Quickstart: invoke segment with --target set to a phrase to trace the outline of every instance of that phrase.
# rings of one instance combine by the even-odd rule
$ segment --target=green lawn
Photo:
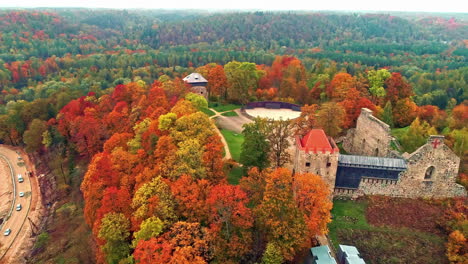
[[[215,113],[209,109],[205,108],[201,109],[200,111],[204,113],[210,117],[215,115]]]
[[[367,202],[363,201],[337,200],[334,200],[333,204],[332,215],[333,219],[329,226],[330,233],[329,234],[336,248],[338,245],[337,230],[342,229],[369,229],[370,227],[365,217],[365,214],[367,206]]]
[[[237,161],[239,161],[240,158],[241,146],[244,140],[244,136],[242,134],[238,134],[232,131],[224,129],[221,129],[221,133],[222,133],[227,143],[233,159]]]
[[[237,113],[233,111],[229,111],[229,112],[222,113],[221,115],[229,117],[238,116],[238,115]]]
[[[238,185],[240,180],[244,173],[244,171],[242,167],[236,166],[235,167],[234,166],[230,172],[229,172],[228,176],[228,180],[229,184]]]
[[[242,105],[230,104],[222,104],[218,103],[214,102],[216,103],[211,103],[210,102],[209,107],[214,109],[218,112],[222,112],[229,111],[240,108],[241,106]]]
[[[393,137],[394,136],[400,143],[401,141],[402,136],[408,132],[409,128],[409,126],[401,128],[395,128],[391,129],[391,133]]]

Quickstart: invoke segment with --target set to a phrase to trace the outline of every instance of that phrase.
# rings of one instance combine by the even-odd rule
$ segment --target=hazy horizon
[[[286,3],[268,2],[264,0],[254,2],[245,0],[240,0],[236,2],[222,2],[210,0],[200,1],[196,1],[181,0],[177,2],[167,2],[157,3],[144,0],[124,1],[101,0],[89,2],[74,0],[45,0],[41,1],[27,0],[20,0],[13,2],[0,3],[0,8],[95,8],[118,9],[156,9],[179,10],[195,10],[218,11],[327,11],[360,12],[416,12],[439,13],[468,13],[468,3],[461,3],[455,0],[448,0],[443,2],[431,0],[424,3],[400,0],[396,0],[391,3],[365,0],[359,0],[351,2],[347,1],[330,0],[323,3],[307,3],[297,0],[291,0]]]

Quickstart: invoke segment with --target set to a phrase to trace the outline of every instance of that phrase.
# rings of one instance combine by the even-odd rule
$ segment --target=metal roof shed
[[[314,247],[310,249],[313,257],[313,263],[316,264],[336,264],[336,263],[335,259],[331,256],[331,254],[330,250],[327,245],[324,246]]]
[[[338,258],[340,263],[347,264],[365,264],[364,260],[360,257],[360,254],[356,247],[352,246],[344,245],[339,245],[338,252]]]
[[[363,259],[358,256],[348,256],[350,257],[346,257],[345,262],[345,264],[366,264]]]

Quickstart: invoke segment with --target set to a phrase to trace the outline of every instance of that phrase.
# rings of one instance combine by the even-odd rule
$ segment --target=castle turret
[[[296,140],[296,153],[294,165],[294,171],[301,173],[307,172],[319,175],[326,181],[332,191],[335,185],[336,172],[338,161],[339,150],[332,138],[326,136],[325,132],[321,129],[311,129],[305,136],[301,138],[297,135]]]

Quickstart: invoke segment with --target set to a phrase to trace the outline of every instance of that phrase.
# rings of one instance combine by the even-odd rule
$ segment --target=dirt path
[[[223,112],[219,113],[215,111],[213,110],[215,109],[209,109],[217,113],[216,115],[211,117],[211,118],[215,118],[220,127],[233,131],[237,133],[241,133],[243,129],[242,127],[245,123],[249,123],[253,122],[253,121],[249,119],[242,114],[239,109],[234,110],[237,114],[239,116],[236,116],[228,117],[220,115],[225,112]],[[225,111],[228,112],[230,111]]]
[[[0,250],[0,260],[9,263],[25,263],[24,256],[32,247],[31,232],[31,226],[28,219],[29,217],[33,222],[38,223],[41,205],[40,200],[38,184],[35,178],[30,178],[27,173],[31,171],[35,174],[34,169],[26,154],[17,148],[0,145],[0,154],[6,157],[12,167],[16,188],[15,196],[16,194],[15,208],[12,212],[11,216],[4,224],[1,230],[0,239],[2,246]],[[10,171],[8,174],[0,173],[2,183],[6,177],[11,177]],[[9,236],[4,236],[3,233],[8,228],[12,230]],[[18,181],[18,174],[22,175],[24,180],[21,184]],[[21,204],[22,208],[20,211],[16,211],[16,204]],[[19,197],[19,192],[23,192],[25,197]],[[22,158],[21,162],[18,157]]]
[[[224,137],[216,125],[214,125],[215,128],[217,132],[220,137],[224,147],[225,153],[224,159],[232,159],[232,155],[231,154],[227,143]],[[209,109],[215,113],[215,115],[209,118],[214,120],[214,118],[221,116],[222,113],[220,113],[215,110],[211,108]]]

